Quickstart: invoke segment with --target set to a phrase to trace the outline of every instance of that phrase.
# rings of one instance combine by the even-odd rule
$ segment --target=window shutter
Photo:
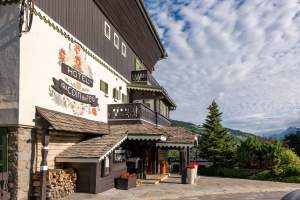
[[[109,84],[105,83],[105,93],[108,94],[108,85]]]
[[[113,98],[116,99],[117,99],[117,89],[115,88],[113,88]]]

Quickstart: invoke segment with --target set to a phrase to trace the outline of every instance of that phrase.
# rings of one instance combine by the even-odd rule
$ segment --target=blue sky
[[[172,118],[202,124],[207,113],[206,109],[213,99],[217,101],[223,113],[224,125],[228,127],[256,133],[285,129],[290,126],[300,126],[300,0],[163,0],[145,0],[146,6],[167,50],[169,57],[165,60],[159,62],[156,67],[155,76],[168,91],[178,104],[177,110],[172,114]]]

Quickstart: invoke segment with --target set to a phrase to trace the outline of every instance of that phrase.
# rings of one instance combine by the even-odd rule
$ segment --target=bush
[[[262,171],[251,177],[251,179],[264,180],[271,180],[273,177],[272,171],[270,170],[265,170],[263,171]]]
[[[246,169],[228,168],[223,168],[211,167],[209,168],[199,168],[199,173],[200,175],[213,176],[227,177],[234,178],[248,178],[254,175],[259,172],[258,170],[254,169]]]
[[[243,141],[242,141],[240,146],[238,147],[237,154],[239,165],[244,168],[259,169],[271,169],[276,165],[279,163],[280,159],[279,159],[282,146],[281,142],[275,141],[276,142],[263,140],[255,137],[250,137]]]
[[[288,177],[285,177],[280,179],[279,181],[283,182],[292,183],[300,183],[300,176],[292,176]]]

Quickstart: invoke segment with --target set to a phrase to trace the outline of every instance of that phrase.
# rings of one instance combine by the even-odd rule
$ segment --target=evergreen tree
[[[235,154],[236,147],[235,143],[233,139],[229,134],[227,129],[222,126],[222,114],[219,110],[217,103],[213,100],[212,104],[208,108],[209,112],[205,121],[204,126],[203,124],[204,131],[200,140],[199,147],[201,157],[210,161],[215,165],[225,165],[229,163],[233,158]]]

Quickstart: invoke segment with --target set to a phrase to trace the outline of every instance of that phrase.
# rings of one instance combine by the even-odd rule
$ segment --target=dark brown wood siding
[[[36,0],[37,6],[41,9],[55,21],[63,27],[106,62],[110,65],[126,78],[130,81],[131,75],[131,71],[135,69],[134,65],[135,55],[130,47],[121,36],[121,34],[114,28],[110,22],[104,15],[94,2],[93,0]],[[104,34],[104,21],[106,21],[110,24],[111,30],[111,36],[109,41]],[[113,37],[115,31],[120,38],[119,49],[115,48]],[[127,47],[127,55],[125,59],[121,52],[121,45],[123,41]]]
[[[157,34],[152,33],[156,30],[150,25],[151,23],[147,17],[145,16],[146,12],[143,8],[142,4],[140,0],[94,0],[101,9],[106,16],[109,16],[109,18],[116,28],[121,32],[123,36],[128,42],[132,48],[135,53],[149,70],[152,71],[156,62],[165,57],[166,53],[164,49],[159,45],[160,41]]]

